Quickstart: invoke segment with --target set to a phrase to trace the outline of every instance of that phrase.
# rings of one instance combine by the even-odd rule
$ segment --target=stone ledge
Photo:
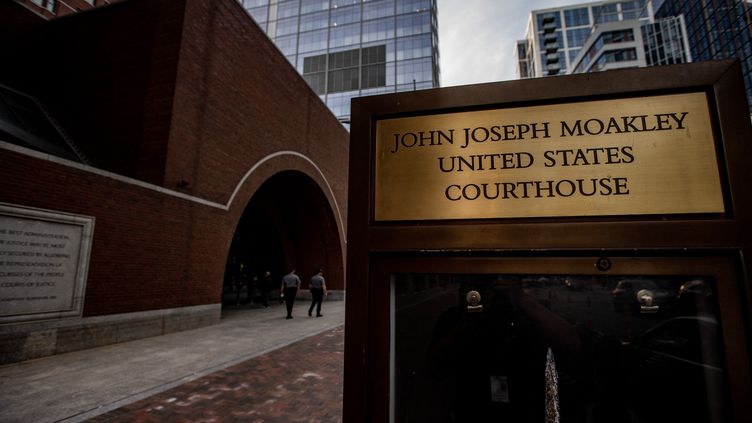
[[[92,317],[8,325],[0,325],[0,365],[101,346],[203,327],[218,323],[221,316],[221,304],[211,304],[199,306]]]

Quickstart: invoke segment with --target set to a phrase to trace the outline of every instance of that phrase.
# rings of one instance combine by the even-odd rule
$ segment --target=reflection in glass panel
[[[429,12],[422,12],[424,13],[419,13],[400,16],[397,17],[396,30],[396,34],[398,37],[422,33],[426,33],[430,32],[430,16]]]
[[[328,30],[324,29],[300,34],[300,43],[299,52],[308,52],[318,50],[326,49],[327,45]]]
[[[416,36],[397,39],[397,60],[409,59],[422,57],[431,56],[431,38],[430,34]]]
[[[288,18],[277,21],[276,30],[276,36],[281,36],[285,35],[294,34],[298,32],[298,20],[297,16],[292,18]],[[268,35],[273,36],[273,33]]]
[[[667,422],[726,422],[726,384],[714,278],[697,276],[506,275],[397,274],[392,276],[394,300],[393,366],[395,421],[468,422],[546,422],[546,412],[557,408],[562,422],[662,423]]]
[[[277,7],[278,7],[277,12],[277,18],[284,18],[294,16],[298,14],[299,10],[299,0],[287,0],[279,3]]]
[[[361,9],[359,5],[355,5],[357,6],[353,6],[338,8],[331,11],[331,26],[338,26],[351,23],[358,22],[360,21],[360,17]]]
[[[364,43],[373,41],[382,40],[394,37],[394,21],[393,17],[365,22],[363,23],[362,40]]]
[[[311,12],[327,10],[329,6],[329,0],[302,0],[301,5],[301,14],[309,13]]]
[[[570,9],[564,11],[566,25],[569,27],[576,26],[589,25],[590,21],[588,8],[579,8],[577,9]]]
[[[589,36],[591,31],[591,28],[578,28],[580,29],[567,30],[567,40],[569,48],[578,47],[582,47]]]
[[[363,21],[367,20],[383,17],[389,16],[394,14],[394,0],[375,0],[363,4]]]
[[[405,13],[416,12],[421,12],[425,11],[430,10],[430,0],[401,0],[397,2],[397,14]]]
[[[323,12],[315,13],[300,16],[300,30],[301,32],[313,30],[318,29],[327,28],[329,24],[329,14],[328,10]]]
[[[335,27],[331,27],[330,40],[329,44],[330,48],[346,46],[360,43],[360,34],[361,32],[360,23]]]

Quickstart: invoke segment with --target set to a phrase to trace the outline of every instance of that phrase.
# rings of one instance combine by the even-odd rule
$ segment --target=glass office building
[[[749,1],[739,0],[666,0],[654,2],[657,17],[669,17],[683,15],[686,24],[691,54],[694,61],[699,61],[732,58],[740,58],[745,83],[748,103],[752,104],[752,6]],[[752,106],[749,111],[752,115]]]
[[[352,97],[439,87],[439,67],[436,0],[238,0],[338,118],[347,124],[350,116],[350,100]]]

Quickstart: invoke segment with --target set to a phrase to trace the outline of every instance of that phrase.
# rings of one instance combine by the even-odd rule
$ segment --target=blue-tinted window
[[[430,0],[402,0],[397,2],[397,12],[398,14],[414,12],[421,12],[430,10]]]
[[[394,37],[394,18],[390,17],[387,18],[369,21],[363,23],[362,42],[366,43],[367,42],[381,40]]]
[[[298,15],[299,9],[299,0],[288,0],[279,3],[277,7],[277,18],[279,19]]]
[[[360,43],[360,23],[334,27],[331,28],[330,43],[331,48],[351,45]]]
[[[601,23],[619,21],[619,16],[616,2],[611,4],[606,4],[602,6],[593,6],[593,13],[596,24]]]
[[[307,52],[319,50],[326,49],[327,45],[328,29],[323,29],[300,34],[300,41],[299,52]]]
[[[351,5],[360,4],[360,0],[331,0],[330,3],[331,3],[331,7],[332,9],[346,6]]]
[[[338,8],[331,11],[331,26],[339,26],[348,24],[358,22],[360,21],[360,17],[361,9],[360,5],[351,6]]]
[[[579,29],[567,30],[567,37],[568,47],[570,48],[583,46],[590,34],[591,30],[590,28],[577,28]]]
[[[301,14],[315,12],[329,9],[329,0],[302,0],[301,5]]]
[[[432,81],[432,73],[431,58],[422,58],[424,59],[419,59],[400,61],[397,62],[397,84],[405,84],[410,83],[414,80],[417,82]]]
[[[420,13],[397,16],[396,33],[398,37],[430,32],[431,28],[430,23],[430,16],[429,12],[424,12]]]
[[[579,8],[577,9],[564,10],[565,20],[567,27],[573,26],[590,25],[590,20],[589,15],[588,8]]]
[[[640,17],[641,12],[645,5],[645,0],[637,0],[633,1],[625,1],[621,2],[622,15],[624,20],[633,19]]]
[[[424,35],[421,35],[397,39],[396,58],[398,60],[410,59],[422,57],[430,57],[432,53],[431,46],[431,37],[429,33]]]
[[[298,32],[298,17],[293,17],[279,20],[276,25],[276,36],[281,36],[285,35],[294,34]]]
[[[300,16],[300,32],[307,31],[318,29],[327,28],[329,24],[329,11],[325,11],[321,12],[304,15]]]
[[[373,1],[363,4],[363,19],[367,20],[390,16],[394,14],[394,0],[376,0],[378,1]]]

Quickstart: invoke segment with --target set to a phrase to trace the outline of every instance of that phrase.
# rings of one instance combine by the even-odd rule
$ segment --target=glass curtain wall
[[[349,122],[351,97],[439,87],[439,78],[436,0],[239,0],[244,7],[337,117],[344,122]]]
[[[693,61],[699,61],[732,58],[738,58],[741,62],[746,88],[748,103],[752,104],[752,4],[743,0],[664,0],[656,11],[656,18],[662,18],[673,17],[683,15],[687,30],[690,49]],[[749,113],[752,114],[752,106]]]

